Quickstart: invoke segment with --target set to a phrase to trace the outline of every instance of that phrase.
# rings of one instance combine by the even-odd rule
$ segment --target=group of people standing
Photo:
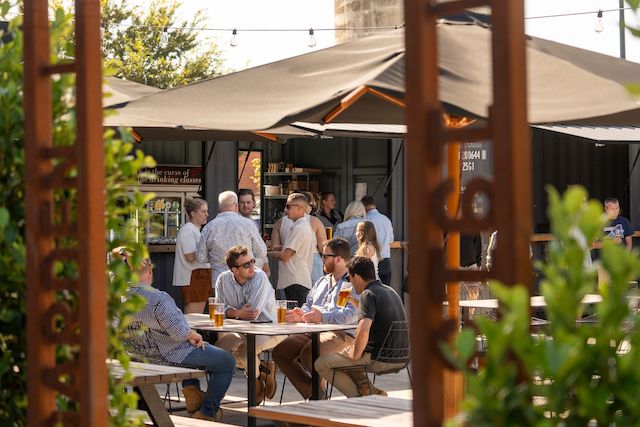
[[[327,240],[322,214],[318,217],[311,215],[312,202],[303,193],[293,193],[287,199],[285,214],[278,229],[280,241],[269,254],[278,260],[278,289],[283,289],[287,299],[297,301],[297,307],[287,310],[287,322],[354,324],[354,330],[321,333],[320,338],[320,356],[315,367],[325,381],[332,381],[332,367],[373,361],[392,321],[406,319],[401,298],[390,288],[377,279],[389,274],[382,267],[393,233],[390,221],[376,210],[372,198],[366,196],[363,201],[353,202],[355,214],[343,221],[329,209],[327,216],[336,219],[335,237]],[[219,214],[207,224],[208,207],[205,201],[197,199],[186,201],[185,206],[189,220],[178,233],[173,284],[181,288],[186,313],[202,313],[213,284],[217,301],[225,305],[225,317],[276,322],[276,295],[268,275],[267,249],[254,221],[242,214],[237,194],[229,191],[219,194]],[[154,363],[167,363],[204,368],[210,373],[206,394],[195,381],[183,383],[188,412],[197,418],[217,420],[223,416],[219,406],[236,366],[247,369],[246,336],[234,333],[220,333],[215,345],[205,343],[200,335],[190,329],[186,320],[169,294],[154,289],[151,263],[138,267],[140,283],[130,288],[147,299],[144,309],[136,315],[132,328],[145,330],[143,334],[133,334],[128,338],[132,352]],[[245,372],[255,377],[259,401],[275,394],[276,363],[304,398],[311,397],[311,337],[304,335],[256,337],[257,372]],[[384,392],[371,385],[365,375],[336,375],[335,386],[347,396]],[[353,288],[351,299],[343,306],[337,306],[338,294],[343,287]],[[273,362],[259,361],[259,353],[272,349]],[[314,253],[321,262],[321,272],[316,279],[313,275]],[[248,201],[243,206],[249,213],[254,206]],[[384,226],[378,234],[375,221],[379,221]],[[242,198],[254,196],[240,193]]]

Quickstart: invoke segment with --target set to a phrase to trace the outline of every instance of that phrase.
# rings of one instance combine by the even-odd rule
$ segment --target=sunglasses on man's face
[[[284,207],[287,209],[290,209],[294,207],[301,207],[301,205],[293,204],[288,204]]]
[[[255,259],[251,259],[251,260],[245,263],[235,266],[237,268],[249,269],[250,268],[254,265],[256,261]]]
[[[324,259],[332,257],[334,258],[338,256],[339,255],[333,254],[322,254],[319,256]]]

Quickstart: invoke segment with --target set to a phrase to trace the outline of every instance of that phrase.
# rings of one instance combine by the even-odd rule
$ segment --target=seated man
[[[255,266],[255,260],[250,255],[247,247],[238,245],[230,248],[226,254],[225,261],[229,268],[218,277],[216,284],[216,296],[219,302],[225,304],[225,314],[227,318],[275,322],[276,318],[276,305],[274,289],[265,273]],[[276,388],[275,375],[275,362],[267,364],[257,358],[261,352],[272,348],[286,337],[276,336],[260,335],[255,338],[256,356],[256,366],[260,368],[261,375],[256,372],[252,373],[256,378],[257,402],[261,402],[265,395],[271,399],[275,393]],[[245,334],[235,333],[226,333],[216,342],[216,346],[231,352],[235,358],[239,367],[247,370],[247,343]]]
[[[195,418],[216,421],[222,419],[222,411],[219,406],[230,384],[235,368],[235,362],[230,353],[203,341],[201,335],[189,328],[188,322],[169,294],[153,288],[153,268],[148,258],[136,272],[139,278],[139,283],[130,285],[129,294],[142,296],[146,301],[142,310],[134,315],[134,320],[129,328],[133,332],[126,337],[128,349],[136,356],[151,363],[199,368],[207,371],[208,376],[206,393],[201,391],[199,379],[183,380],[183,391],[186,401],[186,410]]]
[[[334,379],[333,385],[347,397],[355,397],[368,394],[371,389],[376,393],[385,394],[383,391],[370,387],[365,373],[361,371],[336,371],[334,376],[333,368],[367,365],[376,359],[389,329],[394,321],[406,321],[406,317],[401,299],[397,293],[390,287],[375,279],[375,270],[373,262],[369,258],[357,256],[350,261],[347,266],[351,283],[360,296],[360,314],[354,344],[340,352],[319,357],[315,364],[315,368],[320,376],[329,382]]]
[[[336,302],[340,290],[346,282],[346,264],[350,257],[351,250],[349,242],[343,238],[335,238],[325,242],[322,255],[324,266],[324,270],[328,273],[317,281],[309,292],[305,303],[302,307],[287,311],[287,322],[350,324],[355,323],[357,316],[357,310],[350,302],[343,308],[336,307]],[[310,398],[312,393],[311,384],[311,336],[304,334],[290,335],[273,350],[273,357],[275,362],[305,399]],[[353,342],[353,337],[344,331],[320,333],[320,355],[338,352]]]

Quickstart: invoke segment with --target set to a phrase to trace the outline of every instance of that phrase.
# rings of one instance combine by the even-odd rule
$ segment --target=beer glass
[[[337,303],[336,301],[336,306],[340,308],[344,308],[346,305],[348,301],[352,291],[352,286],[350,285],[345,285],[345,287],[341,288],[338,294]]]
[[[333,228],[331,227],[325,227],[326,229],[327,238],[330,239],[332,239],[333,235]]]
[[[209,297],[208,300],[208,304],[210,320],[213,322],[214,320],[214,310],[215,298],[213,297]]]
[[[278,324],[285,324],[286,322],[287,301],[285,300],[278,300],[277,303],[277,320]]]
[[[213,319],[215,328],[216,327],[223,327],[224,323],[224,319],[225,305],[224,303],[214,303],[214,319]]]

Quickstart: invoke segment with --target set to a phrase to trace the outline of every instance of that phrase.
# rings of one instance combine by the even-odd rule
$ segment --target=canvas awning
[[[547,131],[568,135],[594,142],[621,144],[640,144],[640,127],[634,126],[604,126],[576,125],[557,124],[553,125],[537,125],[533,127]]]
[[[245,132],[285,126],[298,121],[317,123],[404,124],[404,32],[401,28],[326,49],[165,91],[135,100],[118,110],[121,114],[108,118],[106,124],[138,126],[151,118],[171,124],[178,128],[199,128],[222,132]],[[640,65],[604,55],[536,38],[529,38],[527,43],[529,123],[587,123],[603,125],[640,124],[640,104],[626,91],[625,84],[636,75],[640,81]],[[491,31],[478,24],[443,23],[438,26],[440,76],[440,97],[445,108],[455,113],[480,118],[486,117],[491,101]]]

